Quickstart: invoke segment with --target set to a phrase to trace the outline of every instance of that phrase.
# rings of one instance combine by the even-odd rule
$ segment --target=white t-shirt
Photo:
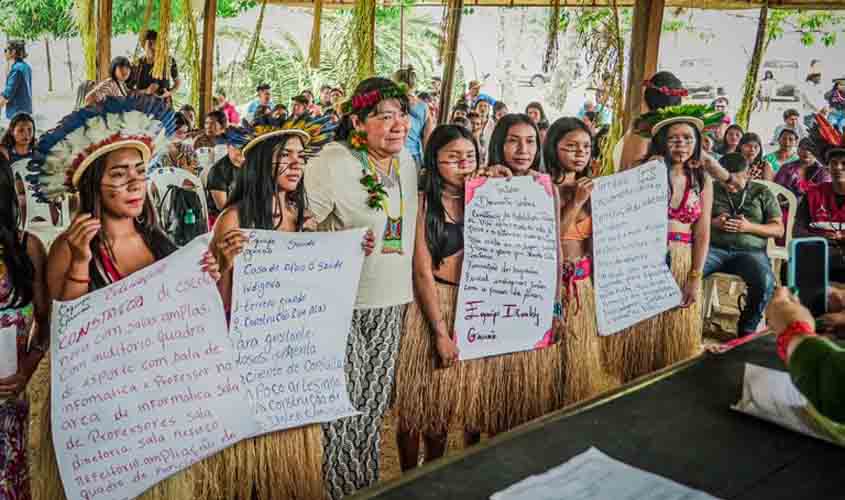
[[[417,174],[414,161],[404,148],[399,157],[401,193],[405,208],[403,217],[402,242],[403,253],[382,254],[382,243],[387,217],[384,211],[367,207],[367,192],[360,182],[363,170],[359,161],[345,145],[333,143],[325,147],[318,157],[305,168],[305,183],[309,206],[323,230],[332,231],[365,227],[372,229],[376,242],[373,253],[365,258],[355,307],[359,309],[378,308],[405,304],[413,301],[412,272],[412,261],[417,213]],[[398,184],[387,191],[390,215],[396,217],[400,212],[400,189]]]

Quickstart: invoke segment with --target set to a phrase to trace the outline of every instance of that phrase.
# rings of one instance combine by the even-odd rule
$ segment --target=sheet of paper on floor
[[[807,411],[808,401],[794,386],[787,372],[767,368],[752,364],[745,364],[742,399],[731,408],[737,411],[762,419],[800,433],[823,440],[830,441],[822,429],[816,426],[811,415]]]
[[[634,500],[713,500],[717,498],[703,492],[695,490],[654,474],[641,470],[618,461],[591,447],[590,449],[566,462],[542,474],[531,476],[491,496],[491,500]]]

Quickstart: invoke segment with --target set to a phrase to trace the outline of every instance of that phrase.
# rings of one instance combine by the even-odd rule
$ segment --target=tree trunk
[[[750,117],[756,93],[760,66],[765,53],[766,45],[768,22],[768,9],[765,4],[760,10],[760,13],[755,41],[754,51],[751,58],[745,81],[741,105],[736,116],[737,123],[747,131],[750,124]]]
[[[65,41],[66,51],[66,57],[69,74],[70,84],[69,88],[73,89],[75,86],[74,82],[73,69],[71,54],[70,39],[66,37]]]
[[[49,39],[45,37],[44,41],[46,53],[46,57],[48,78],[48,92],[54,92],[53,80],[52,67],[51,53],[50,48]]]

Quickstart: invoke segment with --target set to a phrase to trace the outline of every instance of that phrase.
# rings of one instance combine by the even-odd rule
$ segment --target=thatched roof
[[[761,0],[666,0],[666,7],[679,7],[721,10],[753,9],[762,7],[765,2]],[[808,9],[818,10],[831,9],[838,9],[845,10],[845,0],[768,0],[769,8]],[[493,7],[510,6],[520,6],[547,7],[551,5],[551,0],[465,0],[465,6],[489,6]],[[561,6],[568,7],[607,7],[613,4],[612,0],[561,0]],[[272,4],[294,6],[313,7],[313,0],[267,0]],[[356,0],[323,0],[323,7],[352,7]],[[416,6],[432,6],[443,5],[443,0],[421,0]],[[635,0],[618,0],[617,5],[621,7],[629,7],[634,5]],[[391,0],[384,0],[385,4],[389,5]]]

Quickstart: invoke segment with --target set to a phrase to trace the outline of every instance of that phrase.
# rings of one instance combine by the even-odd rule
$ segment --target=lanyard
[[[731,208],[731,215],[736,216],[741,215],[741,211],[744,204],[746,200],[746,196],[748,191],[748,186],[746,185],[742,192],[742,194],[738,208],[734,204],[732,198],[731,193],[727,192],[727,198]]]

